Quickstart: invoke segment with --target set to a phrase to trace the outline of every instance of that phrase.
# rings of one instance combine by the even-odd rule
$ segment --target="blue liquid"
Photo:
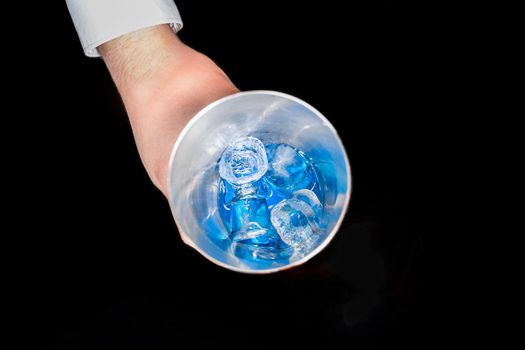
[[[323,196],[317,171],[304,153],[287,144],[266,144],[265,146],[268,163],[268,169],[261,178],[248,184],[234,185],[222,178],[219,185],[218,206],[220,215],[232,241],[232,250],[237,257],[267,260],[284,260],[289,258],[296,247],[290,246],[281,240],[270,220],[270,212],[274,206],[283,201],[291,198],[296,191],[305,189],[310,190],[315,194],[321,203],[323,203]],[[290,223],[305,228],[307,235],[310,228],[303,219],[296,223],[293,217]]]

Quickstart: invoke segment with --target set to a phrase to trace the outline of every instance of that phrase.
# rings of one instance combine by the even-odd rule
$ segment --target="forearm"
[[[160,25],[131,33],[104,44],[99,49],[123,99],[131,124],[139,152],[148,173],[155,185],[167,196],[166,184],[169,158],[173,145],[181,131],[191,118],[203,107],[220,98],[238,91],[225,74],[207,57],[199,53],[182,43],[167,25]]]

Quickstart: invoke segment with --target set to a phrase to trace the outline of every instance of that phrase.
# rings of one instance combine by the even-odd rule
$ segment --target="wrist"
[[[166,74],[165,69],[179,64],[183,52],[190,49],[184,45],[167,25],[159,25],[138,30],[127,34],[105,43],[98,48],[122,97],[126,99],[128,95],[136,95],[141,90],[148,91],[160,82]]]
[[[103,45],[100,50],[122,97],[128,114],[141,158],[150,177],[156,186],[167,196],[166,184],[169,158],[173,146],[181,131],[197,112],[214,101],[238,91],[225,74],[212,60],[183,44],[168,26],[158,26],[134,32]]]

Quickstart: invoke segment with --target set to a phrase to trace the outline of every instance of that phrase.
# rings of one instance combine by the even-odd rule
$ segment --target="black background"
[[[31,284],[28,319],[35,339],[44,346],[59,349],[80,348],[112,349],[116,348],[149,349],[172,348],[187,341],[209,346],[227,344],[235,348],[283,344],[282,335],[291,343],[322,344],[326,347],[348,348],[352,335],[424,335],[434,332],[433,313],[436,308],[430,295],[427,232],[430,226],[421,221],[422,197],[432,191],[425,181],[424,141],[434,124],[437,107],[428,98],[431,82],[440,72],[436,60],[433,10],[408,2],[392,0],[354,1],[344,5],[337,1],[311,2],[278,1],[212,2],[181,0],[177,1],[185,26],[179,36],[189,45],[213,58],[241,90],[268,89],[293,94],[315,106],[334,124],[344,143],[352,165],[353,190],[349,211],[338,235],[327,249],[301,267],[276,274],[261,276],[239,274],[216,266],[181,242],[166,201],[150,182],[140,162],[123,106],[102,60],[85,58],[64,2],[47,2],[41,6],[49,21],[35,24],[38,34],[29,47],[38,60],[32,63],[32,90],[24,90],[29,97],[19,107],[28,120],[25,137],[32,149],[23,162],[31,169],[25,181],[22,209],[27,215],[19,223],[21,232],[32,231],[28,253],[31,272],[24,277]]]

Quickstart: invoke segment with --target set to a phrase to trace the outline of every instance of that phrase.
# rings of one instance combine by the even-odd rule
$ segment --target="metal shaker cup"
[[[302,264],[312,258],[328,245],[337,232],[348,206],[351,190],[351,175],[349,162],[343,145],[334,128],[324,116],[310,105],[295,97],[282,93],[271,91],[247,91],[225,97],[207,106],[196,115],[183,130],[174,146],[170,160],[168,185],[169,191],[169,203],[182,240],[215,264],[235,271],[247,273],[271,273]],[[217,169],[217,163],[223,151],[232,141],[247,136],[254,136],[266,143],[284,143],[292,145],[309,156],[322,179],[324,196],[323,201],[323,221],[326,225],[326,229],[320,238],[303,255],[284,261],[264,261],[236,257],[229,248],[228,232],[219,215],[217,198],[220,179]]]

